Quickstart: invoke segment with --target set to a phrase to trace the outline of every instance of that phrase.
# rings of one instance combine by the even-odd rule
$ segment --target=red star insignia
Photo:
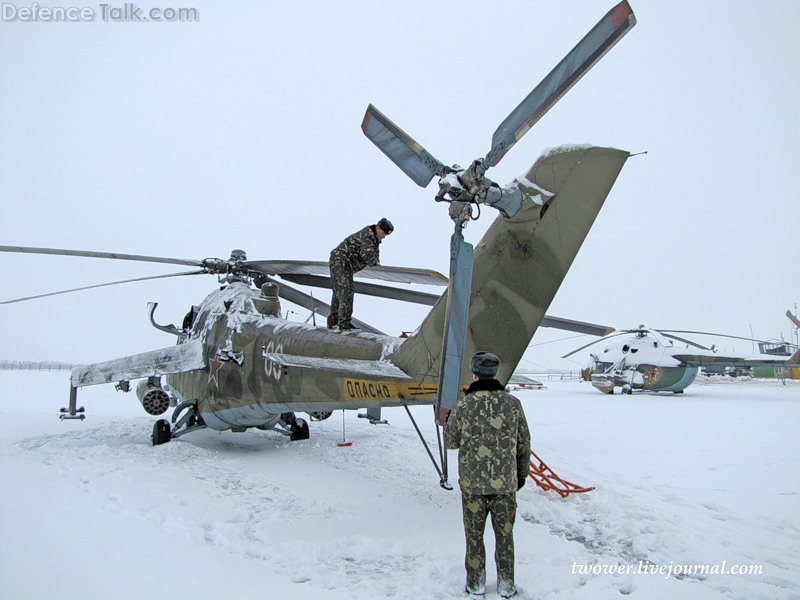
[[[217,387],[219,387],[218,376],[218,372],[221,367],[223,363],[221,361],[217,360],[215,355],[215,357],[209,359],[209,374],[208,381],[209,385],[213,380]]]

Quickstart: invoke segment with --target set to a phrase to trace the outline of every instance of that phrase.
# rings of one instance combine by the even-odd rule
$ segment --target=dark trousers
[[[467,586],[471,591],[484,587],[486,576],[486,558],[483,538],[487,517],[490,513],[495,537],[495,560],[498,576],[498,582],[502,582],[514,589],[514,547],[513,530],[516,513],[516,493],[493,495],[472,495],[462,493],[463,518],[466,541],[466,549],[465,566],[467,574]]]
[[[336,260],[331,260],[330,265],[331,281],[333,294],[330,313],[327,320],[327,324],[329,328],[345,325],[350,325],[352,317],[354,293],[353,272],[348,266]]]

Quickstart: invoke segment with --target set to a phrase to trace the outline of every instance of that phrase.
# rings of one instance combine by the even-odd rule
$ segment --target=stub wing
[[[99,363],[74,366],[71,372],[71,383],[73,387],[78,387],[101,384],[190,371],[204,369],[206,365],[202,342],[196,340],[186,343]]]

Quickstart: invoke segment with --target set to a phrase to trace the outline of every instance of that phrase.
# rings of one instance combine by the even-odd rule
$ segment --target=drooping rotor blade
[[[330,305],[317,299],[306,293],[291,287],[282,282],[268,278],[271,282],[276,284],[279,289],[279,296],[287,301],[302,307],[308,310],[313,311],[323,317],[327,317],[330,313]],[[353,318],[352,322],[354,326],[366,332],[385,335],[383,332],[358,319]]]
[[[417,142],[396,125],[371,104],[367,108],[362,124],[362,130],[367,137],[406,174],[419,186],[426,187],[435,175],[444,175],[447,167],[429,153]]]
[[[697,348],[705,350],[712,350],[707,347],[682,337],[676,336],[666,332],[658,330],[660,334],[667,338],[678,341]]]
[[[379,265],[374,267],[368,267],[356,273],[356,277],[399,283],[445,286],[449,283],[446,276],[434,270],[408,267],[388,266]]]
[[[387,266],[377,266],[367,268],[357,272],[355,277],[379,280],[396,283],[439,285],[447,285],[447,277],[433,270],[416,268]],[[275,275],[283,277],[287,275],[314,275],[324,277],[331,277],[328,262],[318,261],[269,260],[267,261],[248,261],[243,263],[246,268],[267,275]]]
[[[650,335],[658,340],[664,347],[674,345],[671,340],[682,342],[699,349],[711,351],[711,349],[690,340],[677,336],[669,334],[667,330],[648,328],[641,325],[635,329],[622,330],[621,333],[633,334],[638,336],[645,335]]]
[[[487,166],[495,166],[509,149],[584,75],[595,65],[604,54],[636,24],[636,19],[627,0],[623,0],[608,12],[594,27],[532,91],[509,115],[494,133],[491,148],[484,161]]]
[[[440,296],[412,290],[408,290],[356,281],[354,284],[355,293],[432,306],[439,300]],[[289,275],[285,274],[280,277],[288,281],[302,285],[327,289],[332,289],[331,278],[313,275]]]
[[[578,321],[545,315],[540,323],[540,327],[555,328],[563,330],[603,337],[615,331],[613,327]]]
[[[26,297],[0,302],[0,305],[10,304],[30,300],[52,296],[86,290],[122,284],[150,280],[191,275],[204,274],[207,272],[202,271],[194,271],[177,273],[144,277],[117,281],[87,286]]]
[[[705,335],[717,337],[722,337],[760,343],[768,343],[763,340],[759,340],[751,338],[717,333],[697,331],[677,330],[665,330],[659,329],[658,331],[665,334],[670,333],[678,333],[700,335]],[[680,341],[689,341],[681,339]]]
[[[182,259],[125,254],[104,252],[74,250],[30,247],[8,246],[0,246],[0,252],[28,253],[33,254],[60,255],[125,260],[160,263],[175,264],[200,267],[204,266],[203,261],[190,259]]]
[[[617,332],[610,335],[600,339],[595,340],[568,353],[562,356],[561,358],[567,358],[593,345],[601,342],[608,338],[615,337],[629,333],[627,332]]]

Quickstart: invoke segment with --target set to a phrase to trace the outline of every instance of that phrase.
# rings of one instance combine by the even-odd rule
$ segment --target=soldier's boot
[[[339,331],[348,331],[357,330],[358,328],[353,325],[352,324],[352,323],[348,321],[349,322],[344,322],[340,323],[338,327]]]
[[[465,587],[465,591],[471,598],[482,599],[485,594],[485,570],[482,566],[477,569],[467,569],[467,579]]]
[[[517,592],[514,582],[506,579],[500,578],[498,582],[498,594],[503,598],[511,598],[517,596]]]

